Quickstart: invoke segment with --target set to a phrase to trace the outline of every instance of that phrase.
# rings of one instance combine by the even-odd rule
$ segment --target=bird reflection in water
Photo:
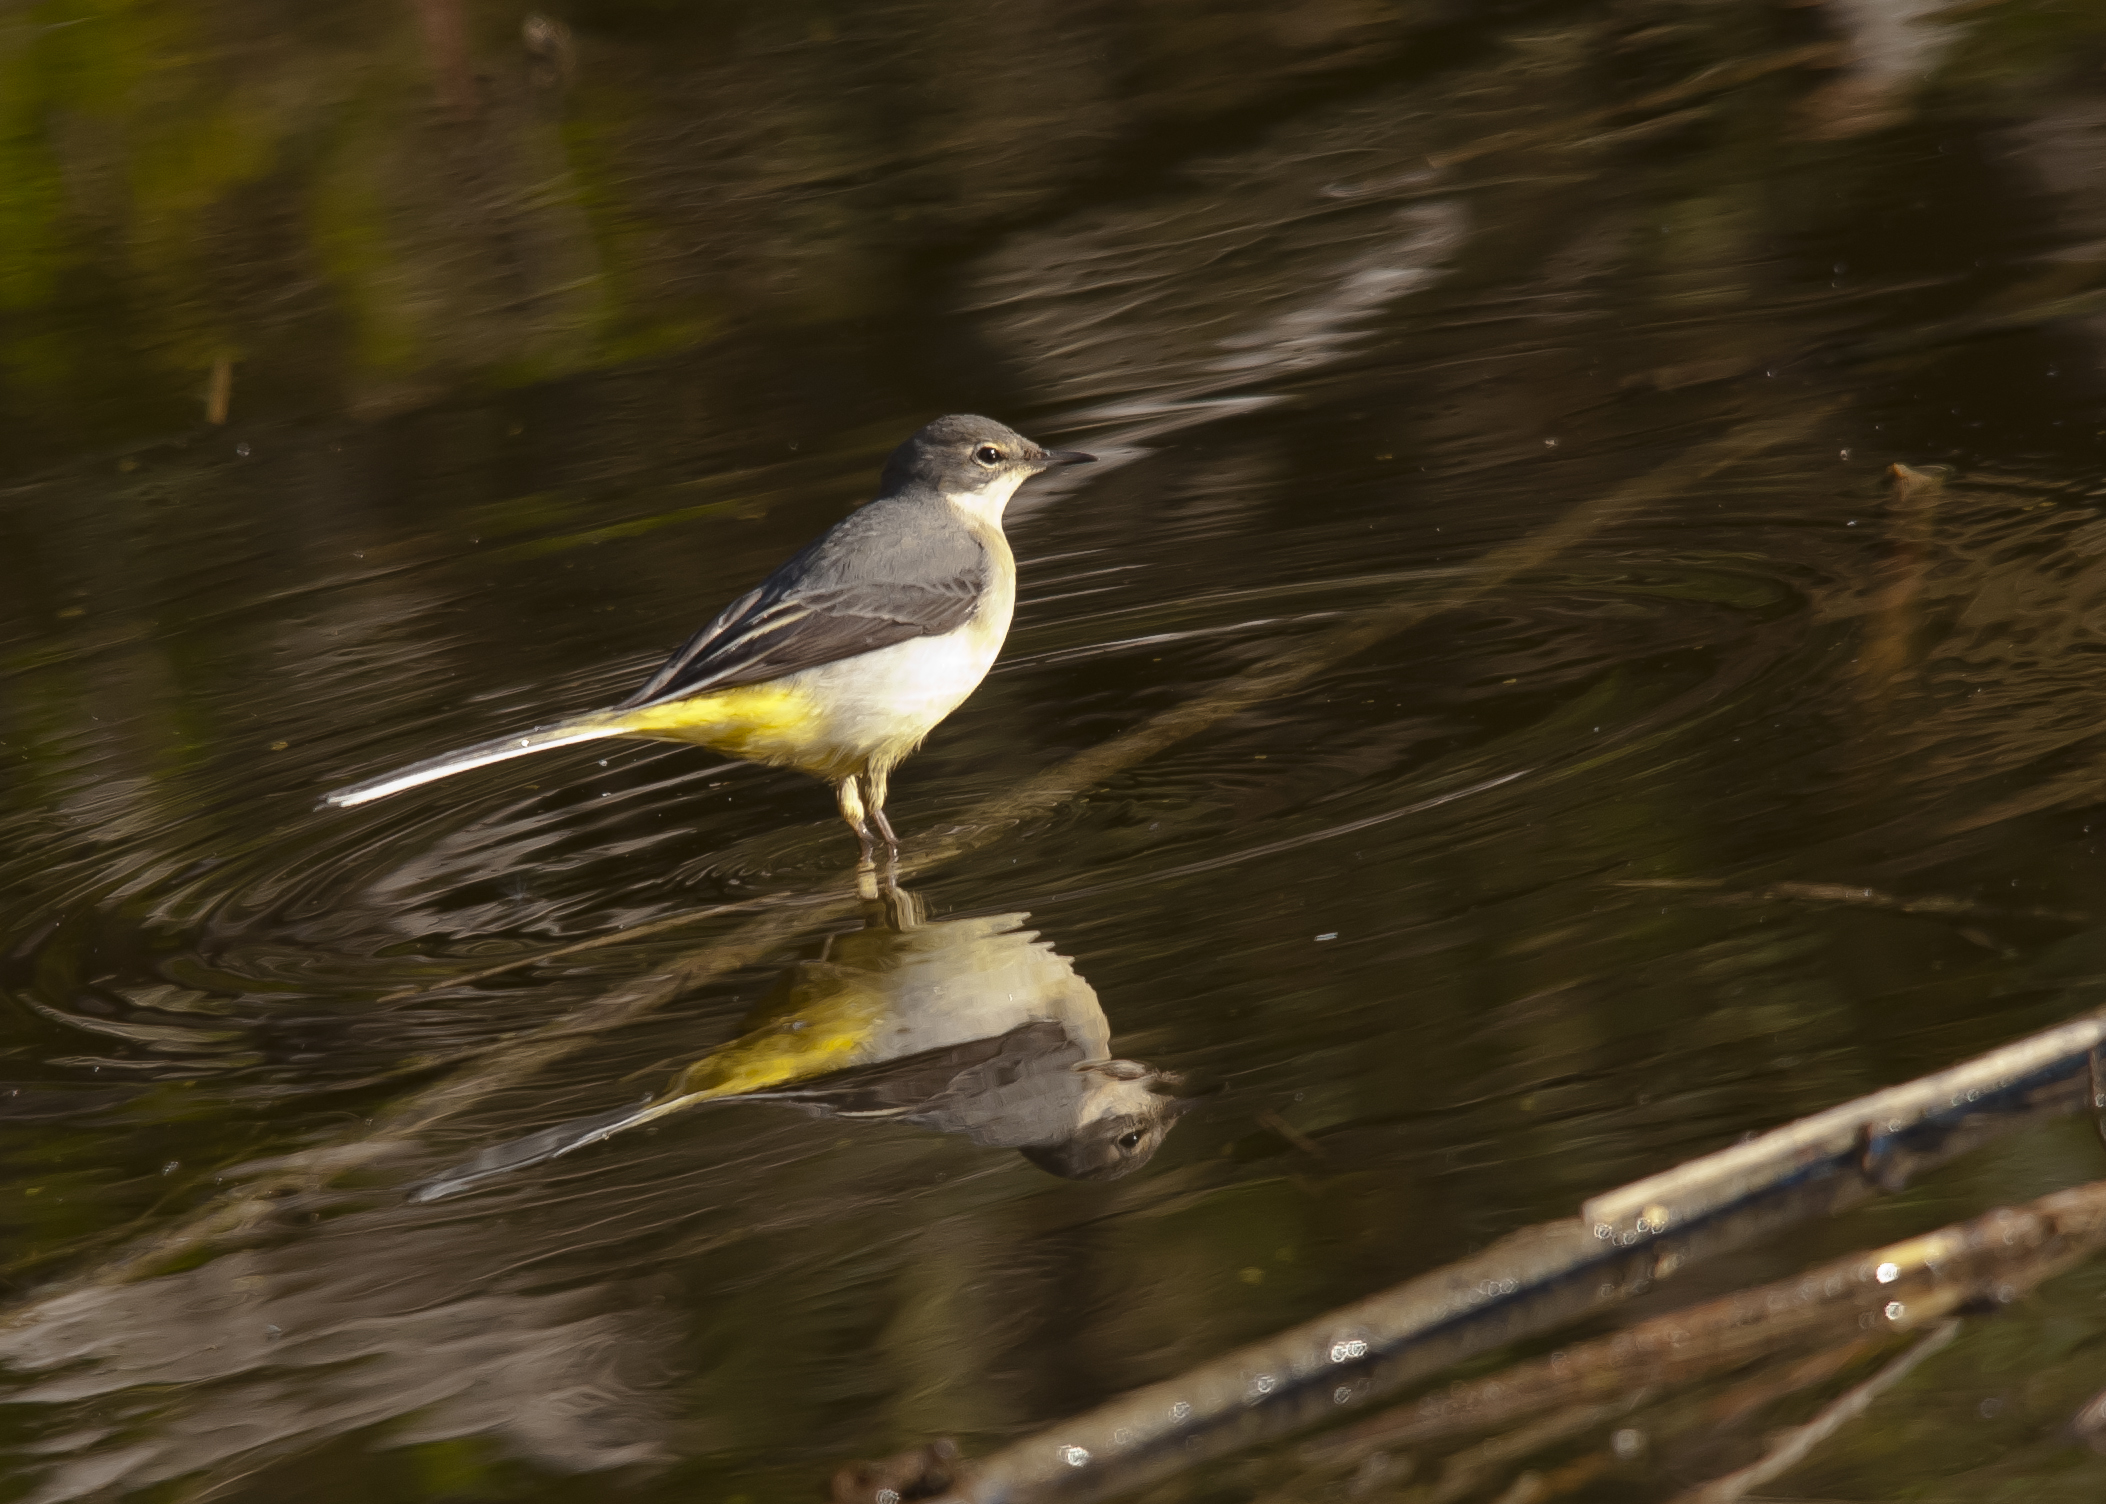
[[[744,1034],[687,1067],[663,1093],[638,1106],[575,1120],[491,1149],[417,1186],[412,1199],[434,1200],[705,1103],[766,1100],[829,1118],[911,1122],[991,1146],[1015,1148],[1037,1166],[1063,1177],[1100,1181],[1118,1178],[1148,1163],[1180,1115],[1200,1099],[1180,1075],[1109,1055],[1109,1022],[1092,987],[1017,914],[928,922],[915,894],[891,887],[866,904],[866,927],[831,937],[821,958],[792,965],[747,1020]]]

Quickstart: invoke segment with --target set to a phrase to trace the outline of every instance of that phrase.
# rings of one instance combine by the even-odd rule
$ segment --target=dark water
[[[11,1497],[806,1498],[840,1462],[957,1435],[968,1454],[1572,1209],[1588,1194],[2007,1039],[2092,1003],[2106,918],[2106,24],[2078,3],[1560,6],[706,7],[587,4],[555,21],[482,6],[330,11],[47,0],[0,20],[5,445],[0,447],[0,1047]],[[949,922],[1028,914],[1018,973],[1095,996],[1116,1055],[1220,1084],[1128,1178],[1069,1182],[972,1135],[745,1102],[704,1108],[430,1205],[401,1190],[485,1148],[653,1092],[846,930],[850,844],[816,785],[679,748],[560,751],[344,813],[314,808],[327,788],[617,696],[696,624],[865,495],[885,450],[933,413],[964,407],[1105,457],[1011,507],[1022,599],[1003,662],[894,783],[939,971]],[[1961,1338],[1777,1489],[1820,1498],[2098,1498],[2106,1467],[2062,1432],[2104,1373],[2100,1272],[2082,1267]],[[2097,1176],[2101,1150],[2077,1125],[2017,1135],[1914,1190],[1707,1277],[1714,1289]],[[1416,621],[986,837],[983,814],[1028,781],[1365,614],[1413,601]],[[358,1142],[467,1075],[483,1083],[375,1157],[299,1183],[267,1214],[201,1235],[198,1214],[287,1155]],[[1575,1497],[1661,1499],[1754,1455],[1756,1426],[1653,1449]],[[704,969],[532,1068],[475,1075],[511,1041],[687,963]],[[465,984],[447,978],[745,899],[754,905]],[[1646,480],[1758,428],[1766,439],[1667,487]],[[1175,1497],[1246,1498],[1263,1487],[1232,1468]],[[1899,912],[1882,896],[1970,900],[1961,915]],[[1863,900],[1765,894],[1779,882],[1845,885]],[[204,422],[216,363],[232,378],[224,424]]]

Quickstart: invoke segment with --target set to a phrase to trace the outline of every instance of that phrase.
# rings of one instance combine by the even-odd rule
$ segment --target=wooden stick
[[[1820,1158],[1832,1123],[1894,1122],[1916,1145],[1902,1169],[1931,1164],[1981,1140],[1972,1134],[2091,1103],[2090,1043],[2100,1036],[2097,1014],[1915,1083],[1881,1092],[1596,1200],[1644,1208],[1622,1229],[1588,1215],[1515,1233],[1486,1250],[1037,1432],[990,1456],[945,1504],[1104,1499],[1205,1460],[1330,1418],[1466,1358],[1599,1310],[1701,1258],[1844,1203],[1885,1178],[1808,1174],[1839,1162]],[[1986,1292],[1997,1300],[2106,1243],[2106,1181],[1835,1264],[1775,1287],[1655,1322],[1611,1341],[1629,1343],[1628,1362],[1583,1364],[1562,1375],[1554,1360],[1508,1372],[1495,1381],[1511,1415],[1604,1398],[1589,1382],[1628,1387],[1631,1363],[1642,1364],[1648,1383],[1712,1361],[1702,1341],[1685,1351],[1696,1319],[1717,1349],[1742,1362],[1776,1338],[1760,1329],[1781,1310],[1843,1309],[1885,1331],[1912,1328]],[[1402,1417],[1385,1417],[1331,1445],[1368,1450],[1455,1426],[1437,1395]],[[1659,1207],[1663,1184],[1678,1207],[1704,1206],[1702,1217]],[[1963,1086],[1968,1081],[2005,1081],[2002,1094]],[[1980,1115],[1973,1132],[1959,1131],[1968,1114]],[[2034,1074],[2010,1079],[2015,1062]]]

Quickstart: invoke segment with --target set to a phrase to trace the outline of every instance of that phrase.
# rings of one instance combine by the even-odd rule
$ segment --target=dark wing
[[[734,688],[866,653],[918,636],[944,635],[963,625],[972,615],[989,574],[985,549],[960,526],[938,525],[873,504],[852,516],[776,572],[766,583],[735,601],[672,656],[645,685],[616,708],[629,709],[670,701],[708,690]]]
[[[918,636],[942,635],[964,624],[973,612],[981,587],[977,579],[957,578],[930,585],[849,588],[812,593],[768,603],[759,591],[744,597],[680,649],[639,691],[616,708],[629,709],[678,699],[707,690],[735,688],[869,652]]]
[[[1031,1074],[1065,1066],[1083,1057],[1059,1023],[1041,1020],[1020,1025],[999,1036],[955,1044],[830,1074],[808,1082],[748,1094],[748,1099],[781,1101],[828,1116],[917,1120],[939,1113],[958,1098],[976,1096]]]

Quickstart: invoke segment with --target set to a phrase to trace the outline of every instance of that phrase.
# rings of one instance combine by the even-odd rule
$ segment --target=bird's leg
[[[875,870],[874,839],[866,818],[865,804],[858,787],[858,779],[854,774],[840,779],[835,786],[839,810],[843,819],[856,834],[860,849],[858,871]]]
[[[863,789],[871,820],[886,847],[890,863],[896,869],[899,857],[899,842],[884,809],[889,790],[889,770],[871,766],[862,776]]]

